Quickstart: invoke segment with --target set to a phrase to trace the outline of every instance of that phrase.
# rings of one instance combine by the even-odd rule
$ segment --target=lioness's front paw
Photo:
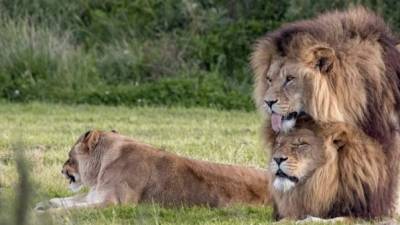
[[[37,203],[34,209],[35,210],[38,212],[42,212],[47,211],[51,209],[59,208],[63,206],[63,202],[62,198],[54,198],[47,201],[45,201]]]

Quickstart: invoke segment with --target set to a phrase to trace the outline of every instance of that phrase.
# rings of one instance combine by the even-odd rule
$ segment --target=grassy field
[[[234,163],[261,167],[265,165],[266,158],[260,148],[259,137],[259,118],[256,114],[236,111],[225,112],[208,109],[160,108],[140,108],[85,106],[73,106],[41,104],[11,104],[2,102],[0,109],[0,148],[1,168],[0,185],[7,201],[11,201],[13,191],[16,185],[17,177],[12,151],[14,143],[20,142],[30,163],[32,182],[36,191],[32,201],[34,203],[49,198],[70,195],[67,185],[67,181],[61,176],[60,170],[70,148],[79,135],[89,129],[95,128],[107,130],[115,129],[122,133],[167,149],[178,154],[195,158],[227,163]],[[93,210],[74,212],[70,212],[64,215],[56,215],[53,219],[61,220],[60,224],[263,224],[271,222],[271,210],[267,208],[249,208],[237,207],[219,210],[204,208],[193,208],[167,209],[152,205],[135,207],[117,207],[100,210]],[[32,220],[42,224],[43,216],[37,217],[32,215]]]
[[[106,130],[115,129],[122,133],[182,155],[194,158],[226,163],[234,163],[262,167],[266,165],[266,157],[259,142],[259,117],[255,112],[225,111],[219,111],[210,109],[158,108],[141,108],[86,106],[71,106],[35,103],[26,105],[1,102],[0,111],[0,195],[0,224],[12,224],[9,219],[15,214],[12,210],[14,194],[17,186],[18,175],[16,171],[13,150],[16,143],[24,148],[27,159],[34,192],[30,201],[30,208],[37,202],[54,197],[67,196],[71,194],[67,187],[67,181],[60,175],[60,170],[70,148],[79,135],[89,129],[96,128]],[[141,205],[135,208],[128,206],[66,212],[53,215],[37,215],[31,210],[28,221],[32,224],[118,224],[272,224],[271,208],[255,208],[239,206],[225,209],[193,208],[180,208],[172,209],[162,208],[156,205]]]

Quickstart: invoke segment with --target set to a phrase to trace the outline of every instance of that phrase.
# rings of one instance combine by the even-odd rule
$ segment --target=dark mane
[[[312,100],[304,99],[309,102],[304,107],[305,112],[310,114],[316,121],[326,120],[322,122],[341,122],[345,121],[355,126],[381,145],[387,163],[389,182],[384,186],[380,186],[378,196],[365,188],[366,197],[375,203],[367,206],[368,208],[358,207],[353,211],[344,212],[340,207],[335,208],[331,213],[336,216],[344,215],[354,215],[364,217],[378,217],[389,211],[393,213],[398,192],[398,185],[400,153],[400,50],[396,47],[400,42],[399,37],[394,33],[381,17],[369,10],[362,7],[355,7],[345,11],[337,11],[326,13],[312,19],[289,23],[274,31],[267,34],[256,44],[252,59],[252,64],[256,79],[258,89],[255,93],[261,96],[262,87],[261,78],[269,68],[269,64],[273,59],[280,60],[290,59],[301,65],[308,66],[317,64],[307,64],[305,53],[314,47],[323,46],[334,52],[335,61],[334,70],[326,73],[314,73],[319,75],[318,79],[322,80],[328,84],[324,90],[324,95],[316,95],[317,91],[311,89],[315,86],[309,86],[309,98],[319,99],[323,103],[331,103],[326,99],[332,97],[340,108],[338,116],[322,116],[321,109],[330,109],[325,111],[331,112],[333,107],[322,107],[329,104],[316,104]],[[265,137],[267,141],[273,142],[274,138],[269,124],[265,124]],[[384,205],[381,198],[385,198]],[[317,84],[326,84],[321,82]]]
[[[282,56],[286,56],[289,54],[296,54],[294,49],[295,42],[303,37],[311,38],[314,42],[326,44],[337,52],[339,58],[345,45],[356,39],[361,43],[367,41],[375,42],[379,44],[382,50],[382,58],[386,67],[385,75],[381,84],[377,84],[374,79],[364,79],[368,98],[364,120],[358,122],[366,133],[377,140],[384,145],[390,145],[393,133],[399,131],[399,124],[393,124],[390,118],[384,117],[384,107],[379,107],[386,100],[400,112],[400,52],[395,48],[399,40],[384,21],[383,19],[372,12],[362,7],[356,7],[343,12],[336,11],[324,14],[311,20],[305,20],[288,24],[274,32],[267,34],[266,39],[273,43],[276,48],[277,53]],[[356,69],[361,73],[365,73],[364,68],[360,66]]]
[[[275,44],[279,53],[283,56],[286,56],[289,50],[287,48],[290,44],[291,40],[296,36],[307,35],[319,42],[327,43],[331,47],[336,50],[340,50],[340,46],[347,41],[355,38],[359,38],[362,40],[373,39],[377,39],[382,46],[386,46],[393,49],[399,41],[389,27],[382,18],[378,16],[374,13],[362,7],[356,7],[343,12],[339,12],[337,11],[324,14],[311,20],[305,20],[292,23],[286,25],[274,32],[268,34],[267,37],[271,39]]]

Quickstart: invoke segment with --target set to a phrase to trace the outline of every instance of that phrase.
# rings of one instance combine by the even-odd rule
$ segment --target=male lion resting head
[[[394,177],[389,177],[388,168],[388,160],[381,149],[381,145],[360,131],[349,125],[342,123],[330,123],[319,125],[309,122],[303,124],[286,134],[281,133],[277,137],[271,153],[270,168],[270,182],[277,218],[303,219],[309,216],[325,218],[346,217],[356,217],[368,219],[389,216],[393,213],[394,205],[390,204],[391,191],[387,184]]]
[[[220,164],[185,158],[152,147],[114,132],[105,132],[93,130],[86,133],[81,136],[72,148],[62,170],[63,175],[69,180],[71,189],[75,191],[82,186],[86,186],[90,188],[88,195],[51,199],[50,206],[56,208],[86,207],[103,206],[111,204],[134,204],[144,202],[154,202],[169,206],[191,205],[207,205],[213,207],[221,207],[233,204],[266,204],[269,200],[267,173],[265,170],[231,165]],[[45,209],[45,204],[40,203],[36,209]]]

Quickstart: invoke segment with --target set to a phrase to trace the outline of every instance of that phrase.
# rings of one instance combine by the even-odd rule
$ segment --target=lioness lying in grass
[[[37,209],[56,208],[98,207],[113,204],[135,204],[145,202],[153,202],[168,206],[184,206],[203,205],[214,207],[222,207],[233,204],[264,204],[270,201],[268,186],[267,174],[265,170],[239,166],[214,163],[181,157],[119,134],[115,132],[105,132],[93,130],[87,132],[80,137],[69,153],[69,158],[63,165],[62,174],[70,181],[70,189],[77,191],[84,185],[91,189],[88,194],[62,198],[50,199],[49,204],[38,203]]]

